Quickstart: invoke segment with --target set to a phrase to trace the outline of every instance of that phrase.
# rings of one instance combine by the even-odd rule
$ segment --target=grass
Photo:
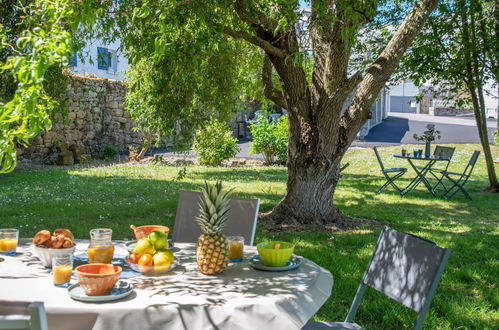
[[[0,176],[0,227],[20,227],[22,237],[29,237],[42,228],[68,227],[72,229],[77,237],[86,238],[91,227],[112,227],[115,239],[132,238],[132,232],[127,226],[156,223],[173,226],[179,189],[198,190],[203,181],[221,179],[235,188],[235,194],[242,197],[257,197],[261,199],[261,211],[268,211],[281,199],[285,191],[286,171],[283,167],[253,167],[223,168],[189,167],[185,179],[176,180],[179,167],[147,165],[113,165],[92,168],[18,170],[8,175]],[[475,199],[469,202],[460,194],[450,201],[434,198],[422,187],[402,198],[390,188],[378,195],[374,192],[384,182],[372,150],[364,149],[348,153],[344,159],[351,164],[344,172],[334,200],[343,212],[349,215],[386,221],[392,228],[422,236],[452,250],[452,254],[426,320],[425,327],[429,329],[499,329],[499,298],[497,284],[499,276],[499,195],[481,192],[480,187],[487,184],[485,164],[481,155],[467,189]],[[296,242],[297,252],[331,271],[335,281],[331,297],[315,316],[317,320],[343,320],[366,267],[380,228],[365,228],[343,231],[294,232],[266,233],[258,229],[256,240],[279,239]],[[358,323],[370,329],[394,329],[411,327],[417,314],[369,289],[355,319]],[[457,149],[449,170],[462,171],[476,145],[456,145]],[[401,147],[380,148],[386,166],[409,166],[404,160],[396,159],[391,155],[399,152]],[[414,173],[410,171],[399,184],[408,184]],[[499,148],[494,148],[493,153],[498,157]]]

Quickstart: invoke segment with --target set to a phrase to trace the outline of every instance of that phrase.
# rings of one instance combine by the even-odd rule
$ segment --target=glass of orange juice
[[[13,255],[15,256],[18,243],[18,240],[19,232],[17,229],[9,228],[3,228],[5,229],[0,229],[0,254]]]
[[[69,254],[64,254],[52,257],[52,265],[53,281],[55,286],[62,287],[69,287],[73,268],[73,254],[67,253]]]
[[[229,260],[233,262],[239,262],[243,260],[244,242],[244,237],[240,236],[228,236],[227,238],[229,245]]]

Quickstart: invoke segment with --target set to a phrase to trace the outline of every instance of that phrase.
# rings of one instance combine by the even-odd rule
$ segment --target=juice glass
[[[91,241],[89,246],[87,250],[89,261],[89,263],[104,263],[111,264],[112,262],[114,251],[114,246],[112,242],[112,229],[104,228],[99,228],[97,229],[92,229],[90,232],[91,237]]]
[[[13,255],[15,256],[18,243],[18,240],[19,232],[17,229],[9,228],[3,228],[5,229],[0,229],[0,254]]]
[[[53,281],[55,286],[62,287],[67,287],[70,285],[70,281],[73,268],[73,254],[68,254],[61,255],[52,257],[52,265]]]
[[[244,242],[244,237],[240,236],[228,236],[227,238],[229,245],[229,260],[233,262],[239,262],[243,260]]]

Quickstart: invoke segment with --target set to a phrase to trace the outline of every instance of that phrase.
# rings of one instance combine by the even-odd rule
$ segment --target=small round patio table
[[[134,292],[121,300],[104,303],[87,303],[71,299],[66,289],[53,286],[49,270],[43,268],[33,253],[33,249],[29,240],[22,239],[16,256],[1,256],[4,260],[0,262],[0,310],[11,301],[44,301],[48,319],[49,329],[189,329],[300,329],[311,318],[330,296],[333,283],[332,274],[306,258],[298,269],[284,272],[268,272],[255,270],[247,264],[249,257],[257,254],[255,247],[245,246],[245,257],[242,262],[230,264],[224,273],[212,277],[199,273],[195,259],[195,244],[187,243],[175,244],[175,255],[181,264],[164,276],[145,276],[125,268],[121,277],[134,286]],[[127,252],[123,241],[115,241],[115,263],[122,263]],[[85,255],[88,241],[78,240],[74,258]],[[78,282],[73,278],[72,283]]]
[[[417,157],[410,155],[397,155],[397,154],[393,157],[398,158],[406,159],[409,163],[416,173],[416,177],[412,179],[408,186],[402,190],[402,194],[404,195],[413,190],[422,182],[430,193],[434,196],[436,196],[435,192],[433,188],[426,178],[426,176],[429,172],[435,163],[439,161],[445,161],[449,162],[451,158],[443,157],[438,157],[434,156],[426,157]],[[427,161],[426,165],[420,168],[417,167],[414,163],[414,161]]]

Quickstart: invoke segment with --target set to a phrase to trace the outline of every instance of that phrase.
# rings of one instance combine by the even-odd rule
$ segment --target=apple
[[[148,238],[153,245],[156,250],[160,250],[163,249],[168,248],[167,243],[167,237],[166,233],[162,230],[155,230],[149,234]]]

